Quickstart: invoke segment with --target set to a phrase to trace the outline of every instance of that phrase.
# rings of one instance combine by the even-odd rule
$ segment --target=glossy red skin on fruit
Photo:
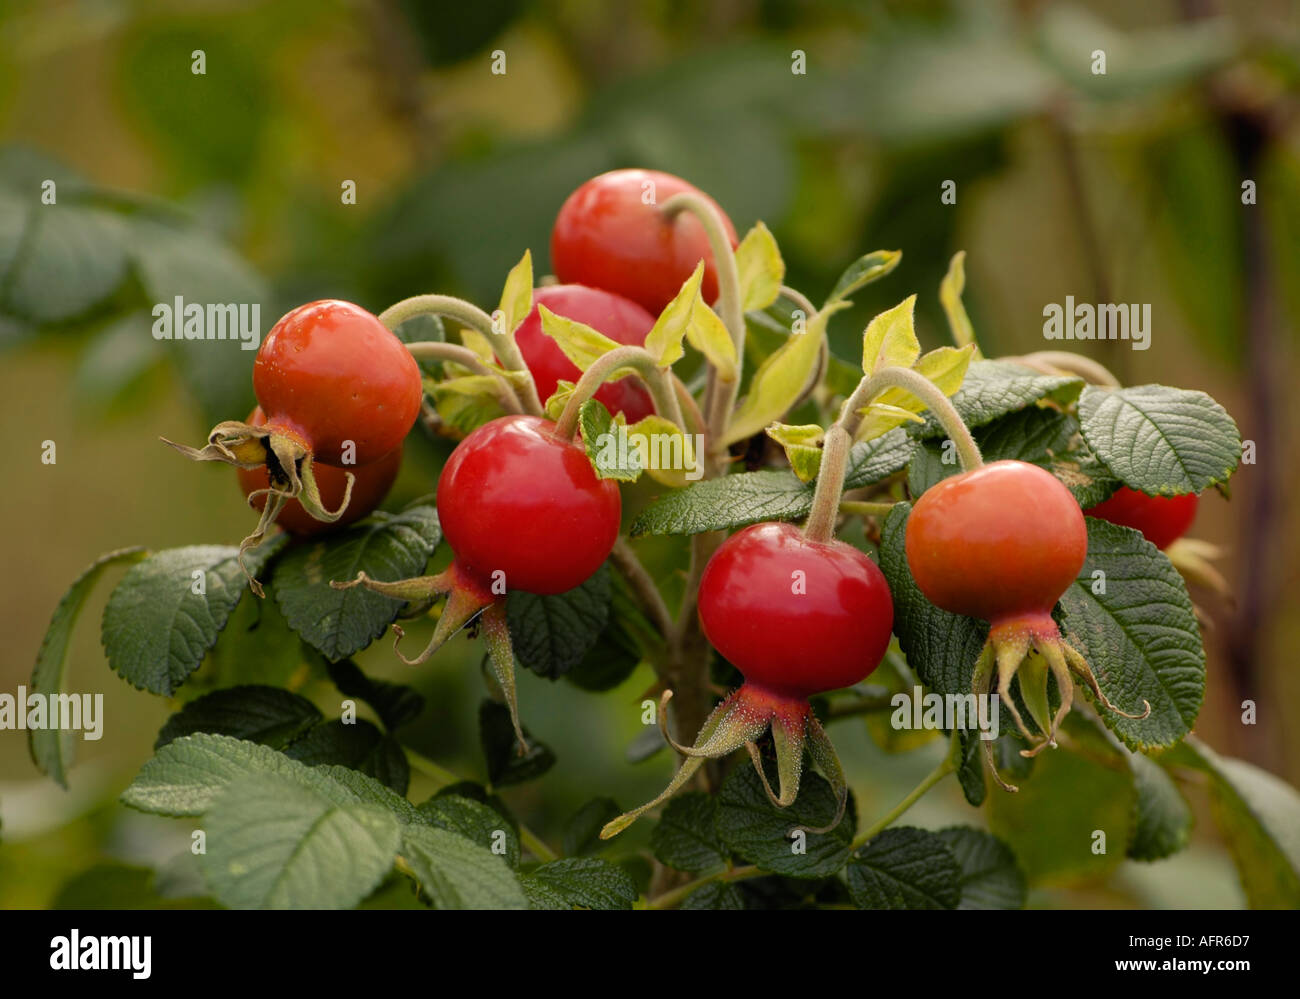
[[[704,194],[681,178],[655,170],[627,169],[604,173],[584,183],[565,200],[554,225],[551,238],[551,265],[561,282],[583,284],[615,292],[640,304],[655,316],[673,299],[702,258],[707,261],[701,290],[706,301],[712,303],[717,295],[717,275],[707,237],[701,224],[690,212],[681,212],[669,221],[659,207],[676,194],[686,192]],[[731,246],[737,245],[736,232],[726,214],[721,214]],[[643,193],[653,181],[655,204],[643,204]]]
[[[534,307],[516,332],[516,342],[535,381],[539,397],[543,402],[553,394],[560,379],[576,383],[582,372],[564,353],[555,340],[543,332],[538,305],[543,305],[554,314],[588,325],[620,344],[642,346],[656,318],[634,302],[613,293],[580,285],[556,285],[536,289],[533,294]],[[635,378],[629,377],[603,385],[594,395],[612,413],[623,412],[630,425],[655,411],[648,389]]]
[[[805,697],[859,683],[878,666],[889,644],[893,620],[893,604],[885,576],[866,554],[841,541],[819,542],[808,540],[797,526],[785,523],[764,523],[745,528],[722,543],[709,562],[700,580],[699,613],[705,634],[719,653],[743,673],[749,686],[756,686],[780,696]],[[803,593],[796,593],[796,572],[803,572]]]
[[[291,534],[304,537],[325,534],[360,520],[376,509],[386,496],[398,474],[402,458],[402,445],[369,465],[340,468],[313,461],[313,469],[324,507],[333,511],[341,504],[346,490],[346,471],[356,476],[348,506],[337,522],[325,522],[314,519],[296,499],[287,502],[275,520],[278,525]],[[254,469],[236,468],[238,482],[245,497],[257,490],[269,488],[269,474],[265,465]],[[265,418],[259,406],[254,410],[247,422],[254,426],[264,426]],[[260,512],[265,507],[265,498],[253,501],[253,507]]]
[[[1139,530],[1149,541],[1161,549],[1165,549],[1189,530],[1196,516],[1199,500],[1198,494],[1188,494],[1169,497],[1148,495],[1122,486],[1118,491],[1105,501],[1085,511],[1087,515],[1100,518],[1115,524]]]
[[[1082,569],[1088,548],[1084,515],[1067,488],[1045,469],[1021,461],[998,461],[946,479],[927,490],[916,503],[907,522],[905,549],[911,573],[922,592],[936,607],[995,623],[1023,617],[1040,619],[1051,610]]]
[[[443,534],[464,571],[487,584],[496,570],[505,572],[505,588],[540,594],[562,593],[581,584],[601,567],[618,537],[622,501],[615,481],[598,479],[582,447],[553,436],[554,424],[538,416],[503,416],[475,429],[457,446],[444,467],[438,483],[437,504]]]
[[[270,427],[283,430],[310,449],[317,460],[341,466],[345,441],[355,443],[355,466],[367,465],[399,447],[419,413],[422,389],[418,365],[402,343],[372,313],[347,302],[329,300],[310,303],[293,310],[276,323],[259,349],[253,372],[254,391]]]

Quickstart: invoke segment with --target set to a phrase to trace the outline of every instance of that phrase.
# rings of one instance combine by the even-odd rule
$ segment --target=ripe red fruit
[[[685,192],[708,196],[682,179],[664,172],[625,168],[602,174],[586,182],[568,197],[556,218],[551,237],[551,265],[562,282],[583,284],[614,292],[638,303],[657,316],[676,294],[702,258],[706,263],[701,294],[710,303],[717,296],[717,274],[707,236],[698,219],[686,211],[667,219],[660,207],[674,195]],[[718,209],[732,247],[738,243],[731,221]]]
[[[1089,515],[1120,525],[1138,530],[1156,547],[1163,550],[1189,530],[1198,511],[1199,497],[1195,493],[1173,496],[1153,496],[1122,486],[1108,499],[1084,512]]]
[[[513,655],[507,623],[505,597],[509,589],[546,595],[560,593],[580,585],[601,567],[618,538],[622,502],[616,483],[597,478],[583,447],[554,435],[555,424],[537,416],[508,415],[478,427],[457,445],[443,470],[438,484],[437,505],[443,533],[455,556],[449,567],[438,575],[390,582],[369,579],[363,572],[355,580],[330,584],[341,589],[359,585],[420,606],[445,593],[448,598],[427,648],[414,659],[401,658],[411,666],[425,661],[449,638],[480,614],[492,669],[505,694],[521,748],[526,745],[517,714]]]
[[[698,609],[706,636],[720,654],[743,673],[747,682],[779,694],[802,698],[859,683],[877,667],[889,644],[894,609],[886,580],[874,562],[858,549],[839,541],[825,543],[808,540],[795,524],[765,523],[746,528],[728,539],[712,557],[701,578]]]
[[[602,565],[618,537],[622,501],[616,482],[597,478],[583,447],[552,435],[554,424],[537,416],[501,416],[473,431],[454,449],[439,478],[437,504],[443,532],[462,570],[489,584],[495,571],[504,572],[504,587],[539,594],[558,594],[580,585]]]
[[[990,623],[989,639],[974,671],[972,689],[980,697],[995,688],[1025,738],[1038,745],[1021,753],[1030,757],[1055,742],[1055,733],[1073,701],[1073,675],[1086,683],[1101,706],[1134,719],[1109,703],[1084,657],[1063,639],[1050,613],[1082,569],[1087,555],[1087,532],[1083,514],[1067,488],[1044,468],[1012,460],[995,462],[942,480],[922,495],[908,515],[905,542],[906,557],[915,584],[930,602],[951,613],[980,618]],[[1043,736],[1037,739],[1030,734],[1010,693],[1010,682],[1019,674],[1022,698]],[[1050,714],[1047,685],[1049,670],[1061,696],[1057,712]],[[1003,788],[1016,790],[999,776],[993,763],[991,740],[981,740],[989,768]]]
[[[719,653],[743,673],[746,681],[717,707],[692,747],[678,746],[663,725],[669,693],[659,714],[665,737],[686,759],[664,792],[652,801],[608,823],[601,832],[602,839],[612,837],[686,784],[706,758],[718,758],[746,745],[770,799],[781,808],[793,803],[798,794],[805,744],[830,781],[839,801],[839,812],[823,833],[839,823],[847,798],[847,786],[835,751],[807,701],[811,695],[860,683],[878,666],[889,644],[893,620],[893,603],[883,572],[863,553],[842,541],[811,541],[796,525],[765,522],[740,531],[722,544],[703,571],[699,591],[699,614],[706,635]],[[779,780],[779,794],[770,788],[755,741],[771,727]]]
[[[254,391],[269,428],[299,440],[322,463],[342,466],[348,441],[354,446],[353,464],[366,465],[386,455],[402,443],[419,413],[422,389],[418,365],[399,339],[369,312],[351,303],[330,300],[310,303],[288,313],[275,324],[258,351],[253,372]]]
[[[305,537],[328,533],[359,520],[371,513],[383,501],[399,472],[403,450],[400,446],[369,465],[342,468],[317,462],[313,467],[323,506],[332,510],[341,504],[346,494],[347,474],[355,476],[349,504],[337,521],[331,523],[319,520],[311,516],[297,499],[288,501],[275,518],[275,523],[292,535]],[[265,464],[254,468],[236,467],[238,482],[245,496],[270,488],[270,477]],[[262,426],[266,421],[259,406],[247,420],[252,426]],[[260,511],[265,507],[266,499],[264,495],[252,500],[251,506]]]
[[[634,302],[610,292],[575,284],[540,287],[533,292],[533,309],[516,331],[515,340],[534,379],[540,400],[544,401],[552,395],[561,379],[576,383],[582,372],[564,353],[555,340],[543,332],[537,305],[543,305],[557,315],[589,326],[620,344],[642,346],[656,318]],[[604,384],[594,395],[612,414],[623,412],[629,425],[655,412],[651,396],[643,384],[631,377]]]

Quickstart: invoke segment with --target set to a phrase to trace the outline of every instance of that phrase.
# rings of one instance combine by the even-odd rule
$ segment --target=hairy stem
[[[408,352],[418,360],[428,360],[447,361],[459,364],[472,370],[477,374],[495,378],[499,386],[499,398],[505,408],[512,413],[523,413],[523,407],[513,387],[508,380],[485,365],[473,351],[462,345],[438,341],[422,341],[406,344]]]
[[[620,368],[633,368],[643,379],[650,390],[657,414],[666,419],[685,432],[680,406],[666,370],[658,366],[653,357],[643,347],[625,346],[608,352],[595,360],[581,376],[556,425],[556,435],[564,439],[570,439],[575,432],[580,409],[585,402],[592,398],[612,373]]]
[[[531,375],[512,334],[501,334],[495,329],[491,316],[472,303],[452,296],[430,294],[411,297],[394,304],[379,315],[380,321],[390,329],[395,329],[409,319],[424,315],[435,315],[451,319],[479,332],[489,339],[506,369],[528,374],[522,402],[526,411],[535,415],[542,415],[544,411]]]
[[[1089,383],[1110,388],[1119,388],[1121,383],[1110,370],[1100,363],[1081,355],[1065,351],[1039,351],[1021,356],[1009,356],[1003,360],[1015,361],[1030,367],[1052,373],[1058,371],[1079,376]]]
[[[934,415],[955,445],[963,470],[969,471],[980,467],[983,463],[978,447],[960,415],[950,401],[937,386],[916,371],[896,366],[888,366],[863,379],[844,405],[839,423],[853,438],[862,418],[860,412],[872,399],[886,388],[895,387],[905,390],[922,402]]]
[[[697,889],[709,883],[722,882],[729,883],[763,876],[763,872],[754,865],[729,868],[729,869],[701,877],[656,896],[648,901],[647,909],[670,909],[676,907]]]
[[[811,513],[804,528],[804,535],[812,541],[828,542],[832,539],[837,518],[846,470],[848,453],[851,446],[851,437],[841,424],[834,424],[826,433],[819,473],[817,477]]]
[[[934,786],[955,769],[954,753],[950,751],[941,762],[910,792],[892,809],[866,830],[853,840],[852,849],[856,850],[866,844],[883,830],[894,823]]]

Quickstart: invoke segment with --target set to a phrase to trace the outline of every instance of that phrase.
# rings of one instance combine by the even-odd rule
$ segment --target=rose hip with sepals
[[[436,502],[443,533],[455,556],[449,568],[436,575],[392,582],[374,580],[362,573],[353,581],[330,583],[339,590],[358,585],[419,605],[445,594],[448,598],[427,648],[413,660],[397,653],[409,666],[423,663],[454,634],[480,614],[492,666],[505,693],[521,746],[525,743],[517,715],[513,655],[506,620],[507,590],[546,594],[562,593],[583,583],[601,567],[618,538],[622,500],[615,481],[598,479],[582,446],[554,434],[555,424],[537,416],[509,415],[480,426],[458,444],[441,473]],[[394,624],[399,643],[404,632]]]

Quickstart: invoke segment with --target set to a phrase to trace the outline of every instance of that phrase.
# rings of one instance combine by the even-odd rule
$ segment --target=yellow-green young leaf
[[[856,435],[856,440],[871,440],[905,422],[913,420],[927,407],[908,391],[892,386],[873,398],[864,410],[865,416]],[[951,397],[962,385],[975,348],[973,344],[961,348],[941,347],[927,353],[912,368],[935,384],[947,396]]]
[[[735,344],[721,319],[702,299],[697,297],[686,332],[686,338],[709,362],[718,372],[718,377],[725,381],[735,381],[739,376]]]
[[[533,272],[530,250],[526,250],[521,260],[508,274],[502,294],[499,309],[502,315],[504,331],[512,334],[532,310]]]
[[[810,482],[815,478],[819,469],[825,431],[818,425],[789,425],[776,423],[766,429],[766,433],[782,446],[793,470],[798,478],[804,482]]]
[[[576,386],[573,382],[561,379],[557,381],[556,391],[545,401],[544,408],[547,417],[556,422],[560,416],[572,395]]]
[[[841,301],[827,306],[809,318],[804,333],[790,335],[785,344],[766,358],[752,377],[749,392],[736,411],[727,430],[724,443],[729,444],[752,436],[781,418],[804,390],[818,362],[829,318],[836,312],[849,307],[851,302]]]
[[[874,251],[859,258],[851,264],[842,274],[826,301],[826,305],[845,299],[867,285],[885,276],[897,267],[902,255],[902,251]]]
[[[461,333],[461,338],[463,345],[472,351],[477,357],[486,362],[495,362],[495,355],[491,343],[483,333],[471,328],[462,328]]]
[[[497,379],[491,376],[470,374],[465,376],[450,378],[437,383],[439,389],[443,392],[471,396],[495,399],[499,399],[500,385]]]
[[[658,482],[669,487],[680,488],[700,479],[703,471],[693,440],[672,422],[653,413],[625,429],[630,449],[636,449],[640,456],[639,466]]]
[[[863,371],[870,376],[886,366],[911,367],[920,355],[920,345],[915,333],[913,322],[913,313],[916,297],[912,295],[897,306],[878,315],[870,321],[864,332],[863,353]]]
[[[739,275],[742,304],[745,311],[763,309],[772,304],[778,297],[785,273],[785,266],[774,238],[761,220],[748,232],[735,251],[735,257]]]
[[[949,268],[940,285],[939,297],[948,319],[954,341],[958,346],[975,345],[975,337],[973,328],[962,300],[965,282],[964,269],[965,251],[959,251],[951,259]]]
[[[664,308],[645,340],[645,347],[660,367],[668,367],[683,356],[682,339],[691,320],[695,306],[699,299],[699,290],[704,270],[702,259],[671,302]]]
[[[596,359],[621,345],[591,327],[584,324],[555,314],[543,305],[538,305],[543,332],[554,339],[568,358],[584,372]]]

